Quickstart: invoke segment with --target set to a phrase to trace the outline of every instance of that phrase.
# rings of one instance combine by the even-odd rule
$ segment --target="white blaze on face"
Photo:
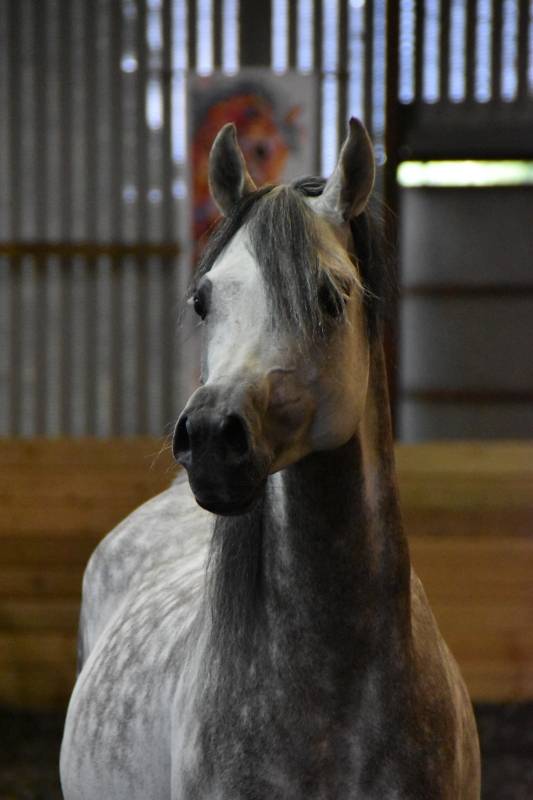
[[[260,364],[264,359],[268,361],[274,350],[274,338],[270,328],[266,297],[259,270],[247,242],[246,230],[240,228],[203,280],[211,284],[211,289],[205,328],[203,381],[207,383],[232,375],[246,367],[268,369],[268,363]]]
[[[244,415],[257,447],[259,442],[271,460],[271,472],[283,469],[313,450],[329,450],[345,444],[360,425],[367,388],[369,355],[360,282],[345,248],[346,232],[317,217],[316,222],[322,245],[320,255],[323,269],[344,289],[345,313],[340,319],[332,319],[327,331],[327,342],[310,342],[283,331],[283,325],[274,325],[261,273],[248,238],[246,225],[237,232],[212,267],[199,282],[197,292],[200,298],[205,295],[206,316],[204,327],[202,383],[224,392],[232,388],[232,410]]]

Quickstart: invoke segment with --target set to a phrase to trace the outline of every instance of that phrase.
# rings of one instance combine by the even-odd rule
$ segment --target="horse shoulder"
[[[97,547],[89,560],[83,579],[82,603],[78,635],[78,673],[83,666],[99,637],[126,598],[151,569],[174,562],[176,572],[186,571],[189,559],[197,560],[199,552],[206,551],[212,531],[213,517],[198,507],[190,490],[185,471],[183,471],[168,489],[140,506],[107,535]]]
[[[157,800],[169,798],[172,720],[171,715],[172,699],[182,682],[183,666],[195,642],[194,622],[201,602],[208,544],[212,531],[213,517],[197,507],[185,479],[177,481],[166,491],[141,506],[104,539],[91,558],[84,580],[81,631],[82,667],[69,705],[61,754],[61,778],[65,796],[73,800],[83,800],[87,797],[142,798],[149,796]]]

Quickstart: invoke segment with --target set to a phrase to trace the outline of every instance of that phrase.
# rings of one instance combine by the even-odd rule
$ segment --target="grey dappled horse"
[[[211,239],[194,280],[190,301],[204,322],[202,381],[177,423],[173,445],[175,457],[186,469],[170,489],[139,508],[102,542],[91,559],[84,580],[80,635],[80,672],[68,712],[61,757],[61,775],[66,800],[401,800],[477,800],[479,796],[479,753],[473,713],[460,673],[437,629],[422,588],[411,567],[400,513],[393,457],[380,321],[385,292],[385,267],[366,207],[374,177],[372,146],[362,125],[354,119],[334,173],[326,184],[314,178],[256,191],[229,124],[217,136],[210,158],[210,186],[225,218]]]

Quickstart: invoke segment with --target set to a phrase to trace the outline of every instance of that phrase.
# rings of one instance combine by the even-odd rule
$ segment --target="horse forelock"
[[[273,324],[281,325],[300,336],[304,334],[315,341],[323,338],[329,319],[318,299],[325,286],[339,307],[343,310],[342,293],[346,277],[362,289],[370,336],[380,334],[381,320],[386,313],[390,291],[389,272],[379,224],[365,211],[350,224],[352,245],[348,254],[352,267],[347,275],[345,264],[340,263],[337,250],[328,243],[324,224],[305,199],[320,196],[325,183],[324,179],[311,177],[299,179],[286,186],[268,186],[244,196],[223,219],[211,235],[192,280],[188,296],[192,296],[200,280],[211,268],[238,231],[245,226],[249,245],[262,277]]]

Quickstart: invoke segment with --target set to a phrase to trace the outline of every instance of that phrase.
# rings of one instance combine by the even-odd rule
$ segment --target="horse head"
[[[285,186],[256,188],[247,171],[232,123],[222,128],[213,145],[209,165],[209,180],[212,196],[225,217],[210,240],[194,278],[190,296],[194,309],[203,321],[204,333],[200,387],[191,397],[176,425],[173,443],[174,456],[188,471],[190,484],[199,506],[223,516],[249,512],[259,500],[268,475],[287,467],[313,451],[333,449],[346,443],[355,434],[363,414],[369,374],[370,345],[363,286],[351,232],[353,221],[363,213],[374,182],[374,162],[371,142],[361,122],[352,118],[348,136],[330,180],[304,179]]]

